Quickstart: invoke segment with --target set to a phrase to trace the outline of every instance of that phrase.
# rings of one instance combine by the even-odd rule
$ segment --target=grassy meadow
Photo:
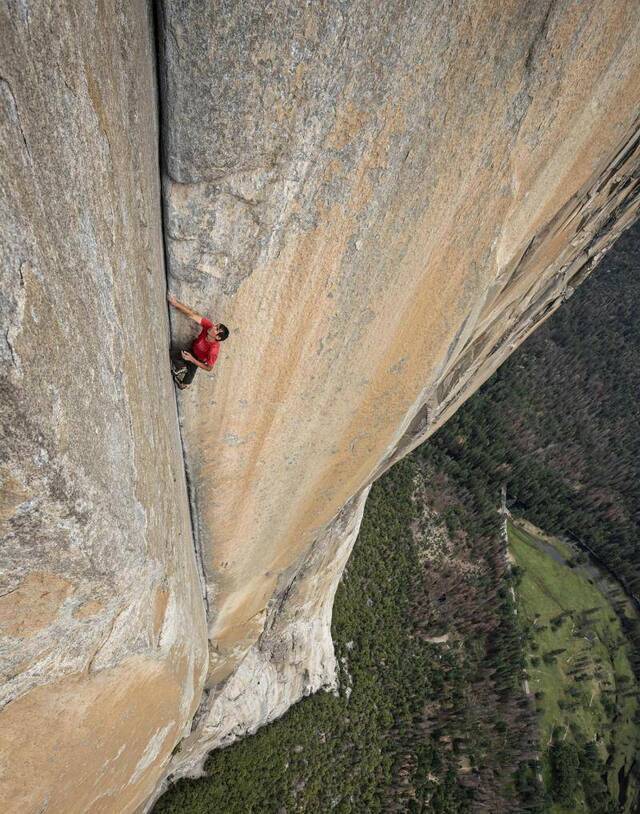
[[[545,784],[554,801],[551,810],[555,814],[600,811],[632,811],[637,792],[634,780],[627,780],[638,746],[638,689],[629,661],[629,646],[610,601],[599,589],[585,567],[575,567],[575,551],[558,540],[537,537],[513,523],[509,523],[509,547],[519,573],[518,606],[528,632],[528,658],[527,669],[530,691],[535,695],[540,725],[540,747]],[[590,760],[592,775],[605,775],[610,801],[590,799],[587,765]],[[567,785],[563,795],[556,787],[558,783]],[[558,771],[558,753],[562,759]]]

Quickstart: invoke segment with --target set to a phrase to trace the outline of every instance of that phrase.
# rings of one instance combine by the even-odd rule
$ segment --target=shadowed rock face
[[[1,4],[0,363],[2,581],[0,585],[0,796],[8,810],[24,812],[125,812],[138,810],[164,776],[197,773],[207,750],[257,728],[299,698],[335,680],[330,630],[331,600],[358,529],[369,482],[441,424],[531,330],[570,294],[637,211],[640,7],[634,2],[403,2],[241,3],[160,2],[165,238],[172,288],[178,297],[231,327],[213,377],[201,374],[179,403],[190,489],[187,495],[173,393],[167,367],[168,338],[161,233],[152,26],[145,3]],[[190,326],[176,316],[173,339],[186,343]]]
[[[199,700],[206,663],[206,634],[200,586],[195,566],[173,390],[166,363],[168,336],[162,251],[152,35],[146,4],[48,3],[0,4],[0,149],[2,156],[0,188],[0,539],[0,809],[16,813],[133,812],[150,793],[175,744],[187,730]]]
[[[269,646],[268,632],[279,615],[296,612],[289,586],[301,589],[308,561],[329,538],[344,505],[401,455],[426,438],[578,284],[637,212],[640,7],[635,2],[365,2],[204,4],[164,0],[162,54],[165,222],[171,284],[177,296],[232,329],[212,378],[203,374],[179,402],[193,505],[209,595],[210,690],[186,749],[173,762],[175,772],[196,771],[203,750],[227,741],[218,724],[229,675],[238,698],[238,679]],[[253,729],[282,707],[280,694],[272,706],[249,678],[242,690],[263,700],[240,720],[231,700],[224,709],[239,732]],[[172,327],[179,343],[190,337],[184,319],[176,318]],[[291,681],[290,701],[298,697],[300,686]]]

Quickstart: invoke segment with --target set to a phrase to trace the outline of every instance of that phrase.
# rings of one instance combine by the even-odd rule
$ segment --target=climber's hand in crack
[[[175,308],[188,317],[198,323],[202,324],[203,317],[188,306],[177,300],[170,292],[167,296],[168,302]]]
[[[166,297],[170,304],[186,316],[201,325],[202,329],[196,339],[192,342],[190,350],[183,350],[180,355],[183,361],[178,365],[172,365],[172,371],[176,384],[181,390],[190,385],[198,368],[210,373],[218,357],[219,344],[229,336],[229,330],[221,323],[215,324],[207,318],[202,316],[188,306],[178,301],[170,292]]]

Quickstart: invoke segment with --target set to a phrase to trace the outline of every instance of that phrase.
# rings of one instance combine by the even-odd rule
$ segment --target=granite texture
[[[526,336],[570,294],[638,211],[640,64],[640,5],[629,0],[466,2],[435,1],[219,2],[163,0],[160,31],[163,126],[163,192],[170,287],[179,298],[232,329],[214,373],[180,396],[179,405],[195,526],[207,585],[210,660],[206,695],[191,736],[189,758],[175,757],[171,771],[198,773],[197,752],[227,742],[226,729],[216,743],[210,721],[237,713],[227,687],[245,675],[244,692],[255,692],[255,721],[243,724],[246,731],[271,718],[264,703],[249,670],[276,599],[355,496],[397,459],[435,430]],[[188,342],[192,329],[179,316],[171,322],[176,343]],[[291,703],[301,694],[292,684]]]
[[[638,211],[640,148],[640,6],[631,0],[505,0],[258,2],[158,0],[162,158],[159,162],[152,7],[144,2],[4,2],[0,3],[0,105],[0,417],[3,425],[0,459],[0,797],[10,811],[62,813],[147,811],[170,778],[200,773],[205,754],[278,716],[303,695],[335,684],[335,665],[330,630],[332,598],[356,536],[370,482],[438,427],[523,339],[571,293]],[[232,329],[212,376],[201,373],[176,404],[169,374],[163,238],[172,293]],[[194,335],[190,322],[173,313],[172,342],[181,347]]]
[[[200,583],[195,564],[174,394],[167,363],[169,338],[161,232],[154,42],[147,4],[106,2],[0,3],[0,174],[0,728],[0,810],[14,814],[76,814],[135,811],[154,787],[176,743],[187,733],[200,698],[206,660],[206,630]]]

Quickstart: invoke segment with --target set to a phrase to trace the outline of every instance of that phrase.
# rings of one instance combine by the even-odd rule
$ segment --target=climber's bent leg
[[[184,389],[189,386],[192,382],[198,367],[194,364],[185,360],[181,356],[179,351],[172,355],[171,366],[171,370],[174,381],[176,385],[179,389]]]
[[[194,364],[185,360],[185,365],[186,369],[181,381],[181,389],[183,389],[191,384],[195,375],[198,370],[198,366]]]

